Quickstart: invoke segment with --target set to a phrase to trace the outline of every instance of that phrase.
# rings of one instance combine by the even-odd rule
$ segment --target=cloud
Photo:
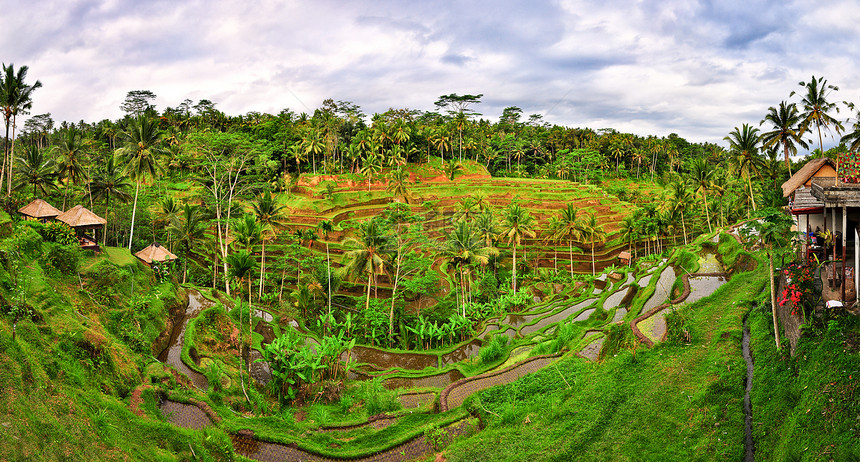
[[[440,94],[485,93],[477,111],[494,120],[506,106],[520,106],[525,114],[542,113],[549,122],[571,126],[610,127],[643,135],[676,133],[692,141],[720,142],[733,127],[761,120],[768,107],[785,100],[800,80],[822,74],[839,87],[838,100],[860,98],[860,74],[852,57],[860,53],[857,29],[860,12],[850,0],[811,10],[806,3],[748,0],[741,5],[721,1],[643,0],[639,2],[568,0],[523,3],[512,1],[441,2],[261,0],[253,3],[203,0],[138,2],[132,0],[15,2],[0,0],[0,11],[8,12],[0,22],[0,60],[30,67],[30,76],[45,85],[35,93],[33,113],[51,112],[56,120],[97,120],[122,116],[118,106],[129,89],[150,89],[158,95],[157,107],[175,106],[185,99],[210,99],[227,113],[296,111],[311,112],[328,97],[358,103],[367,114],[405,107],[429,111]]]

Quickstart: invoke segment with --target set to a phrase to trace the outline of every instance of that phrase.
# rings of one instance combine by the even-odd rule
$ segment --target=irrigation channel
[[[386,389],[401,390],[400,400],[404,408],[424,408],[418,412],[442,412],[458,407],[472,394],[493,386],[509,383],[549,365],[564,354],[528,356],[539,342],[551,337],[560,322],[589,322],[576,351],[576,355],[593,361],[597,359],[604,340],[603,328],[625,322],[635,315],[630,308],[642,305],[639,316],[629,322],[635,334],[650,346],[665,338],[664,312],[674,304],[701,299],[711,294],[727,280],[713,254],[705,253],[700,258],[700,267],[709,273],[683,274],[684,291],[677,299],[669,300],[677,271],[664,260],[658,261],[634,274],[632,270],[618,272],[577,288],[566,298],[549,296],[547,302],[538,304],[530,311],[489,319],[475,337],[447,353],[437,354],[389,351],[366,346],[356,346],[351,355],[359,364],[349,378],[357,381],[381,376]],[[247,429],[231,435],[234,448],[238,454],[260,461],[317,460],[337,460],[302,450],[295,443],[288,445],[259,440]],[[183,363],[181,354],[187,322],[213,303],[196,291],[190,291],[188,307],[174,325],[169,346],[158,358],[175,367],[190,378],[196,387],[207,390],[206,378]],[[521,343],[500,366],[476,376],[465,377],[454,365],[478,354],[482,341],[489,335],[504,335]],[[188,404],[164,399],[160,408],[168,421],[182,427],[198,429],[221,421],[204,402]],[[421,434],[399,445],[366,457],[349,459],[360,461],[395,461],[410,460],[434,451]],[[397,417],[379,415],[362,424],[339,428],[324,428],[317,431],[335,432],[364,427],[380,429],[397,423]],[[747,439],[750,440],[749,390],[751,383],[752,365],[748,349],[748,330],[745,326],[743,349],[748,368],[748,374],[744,408],[747,416]],[[464,433],[470,425],[465,418],[445,427],[451,438]],[[273,318],[268,313],[258,312],[264,323],[271,323]],[[438,404],[433,411],[427,406],[438,398]],[[603,317],[592,316],[600,310],[607,312]],[[746,449],[751,455],[751,441]]]

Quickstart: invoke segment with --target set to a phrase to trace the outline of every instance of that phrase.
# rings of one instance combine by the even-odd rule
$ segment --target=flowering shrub
[[[782,271],[786,281],[784,289],[777,299],[780,306],[784,306],[790,300],[793,306],[792,315],[798,315],[798,309],[804,309],[812,306],[814,289],[813,279],[814,271],[812,266],[806,265],[792,264]]]

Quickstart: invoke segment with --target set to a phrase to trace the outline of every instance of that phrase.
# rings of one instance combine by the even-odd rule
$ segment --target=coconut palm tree
[[[453,229],[449,235],[442,250],[442,255],[458,272],[462,296],[460,297],[462,310],[462,316],[465,316],[465,305],[467,298],[468,279],[465,271],[468,266],[476,264],[486,265],[489,261],[489,257],[499,252],[493,247],[487,246],[474,230],[468,220],[455,221]]]
[[[261,227],[261,241],[262,245],[261,252],[261,259],[259,289],[258,297],[262,297],[265,267],[265,244],[270,232],[273,236],[277,228],[283,225],[285,206],[278,203],[277,199],[272,196],[270,192],[266,191],[265,193],[261,194],[257,201],[252,204],[254,212]]]
[[[689,204],[692,200],[692,196],[684,183],[680,181],[676,181],[669,185],[669,193],[672,205],[674,209],[679,211],[681,215],[683,233],[684,235],[684,244],[687,245],[687,234],[685,220],[685,211]]]
[[[524,237],[534,238],[536,234],[533,228],[535,220],[528,211],[520,207],[519,204],[514,203],[504,210],[502,220],[502,230],[499,236],[506,240],[509,244],[513,244],[512,290],[515,294],[517,290],[516,267],[517,248]]]
[[[0,75],[0,106],[3,112],[5,127],[5,140],[4,157],[0,174],[0,185],[2,185],[2,174],[7,173],[7,195],[11,195],[12,183],[12,177],[16,123],[17,115],[27,113],[32,106],[32,92],[43,85],[37,80],[32,86],[25,83],[28,70],[28,66],[21,66],[16,73],[12,62],[8,66],[3,63],[2,68],[2,75]],[[10,124],[12,129],[11,146],[9,134]]]
[[[171,197],[169,196],[162,199],[160,203],[161,207],[161,213],[163,214],[163,218],[167,224],[166,230],[168,235],[167,239],[170,246],[169,250],[172,251],[171,229],[170,225],[179,215],[181,211],[180,204]]]
[[[756,207],[754,192],[751,182],[751,178],[754,173],[758,176],[762,164],[762,160],[759,154],[758,146],[760,139],[757,128],[751,127],[747,124],[743,124],[742,129],[735,128],[723,139],[729,142],[729,150],[731,157],[732,170],[746,180],[749,190],[749,196],[751,200],[754,212]]]
[[[114,197],[124,203],[130,202],[132,196],[128,191],[131,187],[128,177],[124,174],[121,168],[116,167],[114,156],[108,156],[104,171],[94,176],[88,187],[95,201],[103,200],[105,204],[105,209],[104,216],[107,217],[114,212],[111,206],[111,198]],[[106,246],[106,237],[107,233],[105,232],[104,243]]]
[[[36,195],[37,190],[46,196],[50,190],[56,189],[55,179],[57,178],[56,169],[56,165],[53,159],[47,158],[42,150],[35,145],[32,145],[27,147],[23,156],[16,159],[16,163],[19,171],[18,177],[15,182],[15,190],[31,185],[33,189],[32,195]]]
[[[375,153],[371,152],[366,157],[363,162],[360,172],[367,177],[368,187],[369,192],[371,189],[371,183],[382,168],[382,161],[381,156]]]
[[[802,119],[795,103],[789,103],[782,101],[778,108],[772,107],[768,107],[768,113],[760,123],[770,122],[774,130],[762,133],[761,140],[764,148],[769,148],[780,145],[782,146],[785,158],[785,163],[790,175],[792,174],[789,156],[797,153],[797,144],[805,149],[809,149],[807,143],[802,139],[800,126]]]
[[[66,210],[68,192],[72,184],[76,185],[87,178],[86,172],[83,165],[84,161],[84,145],[81,131],[74,126],[70,126],[61,133],[60,144],[54,147],[54,151],[59,157],[59,161],[57,171],[59,178],[65,180],[66,185],[63,200],[63,210]]]
[[[591,247],[592,275],[596,275],[596,269],[594,252],[595,244],[598,242],[603,242],[606,237],[606,233],[602,225],[598,222],[594,213],[589,213],[582,225],[582,234],[585,240],[589,242]]]
[[[622,241],[628,243],[628,251],[635,253],[635,249],[632,244],[639,238],[639,230],[634,215],[627,215],[621,222],[619,231]]]
[[[580,240],[583,238],[584,224],[577,216],[577,212],[572,203],[568,203],[565,209],[562,209],[558,217],[559,227],[557,231],[557,236],[561,239],[567,240],[569,247],[569,267],[571,279],[573,277],[573,268],[574,264],[573,260],[572,243],[575,240]]]
[[[801,95],[801,104],[803,108],[800,136],[809,129],[810,125],[814,125],[818,132],[820,151],[824,154],[822,132],[822,126],[827,130],[832,125],[837,133],[841,133],[843,129],[842,123],[828,114],[834,110],[838,113],[839,109],[836,103],[827,100],[830,95],[833,91],[838,91],[838,87],[833,85],[829,85],[823,77],[817,78],[813,75],[809,82],[799,82],[799,85],[805,89],[805,94]],[[796,92],[792,91],[790,96],[793,96]]]
[[[401,164],[389,171],[386,191],[392,193],[392,198],[401,197],[404,203],[408,204],[408,199],[409,193],[407,185],[410,183],[409,178],[410,180],[409,174]]]
[[[234,225],[235,240],[233,241],[234,246],[249,252],[253,252],[253,247],[262,239],[263,230],[255,215],[249,214],[245,214],[242,218],[238,219]]]
[[[712,229],[708,209],[707,195],[712,183],[714,176],[714,172],[704,157],[699,157],[692,160],[690,174],[690,181],[695,189],[696,193],[700,194],[704,204],[703,208],[705,213],[710,233]]]
[[[130,119],[128,127],[123,133],[125,140],[125,145],[116,152],[126,164],[125,171],[136,182],[128,249],[132,246],[138,196],[141,182],[154,179],[161,169],[157,162],[156,157],[164,152],[160,145],[161,139],[161,132],[158,128],[157,121],[143,116]]]
[[[328,307],[328,313],[331,314],[331,296],[332,280],[331,265],[329,249],[328,236],[334,230],[333,223],[329,220],[324,220],[318,223],[317,227],[322,233],[326,248],[327,276],[328,285],[327,283],[328,293],[327,301]]]
[[[378,220],[369,220],[359,224],[357,237],[344,240],[344,246],[347,250],[344,254],[345,273],[354,278],[359,277],[366,273],[367,277],[366,302],[365,308],[369,310],[369,304],[371,288],[375,283],[375,276],[384,272],[385,262],[392,250],[391,236]]]
[[[251,336],[251,330],[250,325],[252,321],[252,317],[253,309],[251,303],[251,285],[252,275],[256,265],[256,261],[250,251],[246,250],[241,250],[227,256],[226,260],[229,268],[229,276],[239,280],[240,288],[243,281],[247,281],[248,285],[249,335],[248,333],[249,340],[248,351],[250,351]],[[247,397],[243,379],[242,354],[240,349],[240,363],[239,367],[240,381],[243,391]],[[241,335],[242,331],[241,326],[241,319],[239,319],[240,328],[239,329],[239,344],[244,346],[242,342]],[[250,363],[248,369],[250,373]]]
[[[199,206],[187,204],[184,204],[180,214],[172,218],[169,228],[176,240],[184,251],[183,274],[183,284],[187,279],[187,264],[194,250],[205,239],[205,226],[203,218],[199,212]]]

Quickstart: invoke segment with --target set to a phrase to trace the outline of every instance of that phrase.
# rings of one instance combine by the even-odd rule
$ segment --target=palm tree
[[[557,231],[557,236],[561,239],[567,239],[569,246],[569,267],[571,279],[573,277],[573,268],[574,264],[573,260],[572,243],[575,240],[581,240],[583,237],[584,224],[578,219],[576,210],[571,203],[568,203],[565,209],[562,209],[558,219],[559,223],[559,227]]]
[[[599,224],[594,213],[589,213],[587,218],[581,227],[583,237],[591,244],[592,275],[596,274],[594,250],[596,242],[601,242],[605,240],[606,234],[603,228],[603,225]]]
[[[808,129],[810,125],[814,125],[817,129],[819,137],[819,147],[821,152],[824,153],[823,146],[822,127],[827,128],[832,125],[839,134],[843,129],[842,123],[828,114],[835,109],[838,114],[839,109],[836,103],[827,101],[828,96],[834,91],[838,91],[838,87],[833,85],[829,85],[823,77],[817,78],[813,75],[809,82],[799,82],[800,86],[805,88],[806,92],[801,98],[801,105],[803,106],[802,121],[799,135],[801,135]],[[793,96],[796,92],[792,91],[790,96]]]
[[[15,183],[15,189],[20,189],[28,185],[32,185],[34,197],[38,189],[43,195],[47,195],[49,190],[56,189],[55,180],[57,176],[56,171],[56,165],[53,159],[47,158],[44,154],[43,150],[39,149],[35,144],[26,148],[24,156],[15,159],[19,170],[19,176]]]
[[[502,228],[501,237],[505,239],[509,244],[513,244],[512,290],[515,294],[517,290],[516,269],[516,262],[517,248],[524,237],[534,238],[536,235],[532,228],[535,220],[528,211],[520,207],[519,204],[513,203],[504,212],[502,220]]]
[[[408,197],[409,193],[407,185],[410,183],[409,178],[410,180],[409,174],[402,165],[399,165],[391,170],[388,175],[388,182],[386,190],[391,193],[394,198],[400,196],[407,205],[408,203]]]
[[[239,252],[233,253],[227,256],[227,263],[229,267],[229,276],[239,280],[241,285],[246,279],[248,283],[248,296],[249,326],[251,324],[253,309],[251,305],[251,283],[253,271],[256,265],[256,262],[251,252],[247,250],[240,250]],[[247,397],[245,390],[242,372],[242,353],[240,347],[240,363],[239,367],[240,381],[243,391]],[[242,331],[240,318],[239,336],[240,334],[239,343],[242,345],[241,333]],[[248,351],[250,351],[251,336],[251,330],[249,327],[249,340]],[[248,366],[250,372],[250,363]]]
[[[130,120],[128,129],[123,132],[126,142],[124,146],[118,150],[117,154],[121,156],[126,164],[125,172],[136,182],[128,249],[131,250],[136,214],[137,201],[141,182],[150,179],[154,179],[160,168],[156,160],[156,156],[163,153],[163,149],[159,146],[161,138],[161,132],[158,128],[156,121],[143,116],[139,116]]]
[[[391,237],[378,220],[369,220],[359,224],[357,238],[349,238],[344,241],[344,246],[347,250],[344,254],[344,264],[346,273],[354,278],[359,277],[366,273],[367,277],[366,309],[369,309],[370,292],[376,276],[384,271],[385,261],[391,252]]]
[[[328,236],[334,229],[332,222],[328,220],[320,221],[317,226],[322,233],[325,241],[326,250],[327,272],[327,277],[328,285],[327,283],[328,293],[327,301],[328,307],[328,313],[331,314],[331,296],[332,298],[331,290],[332,282],[331,265],[329,249]]]
[[[71,126],[62,132],[61,137],[60,144],[53,149],[59,155],[60,159],[57,170],[59,178],[65,180],[66,184],[63,202],[63,210],[65,210],[67,202],[68,192],[72,184],[77,184],[86,178],[86,173],[83,166],[84,148],[81,131],[74,126]]]
[[[115,166],[115,161],[114,156],[108,156],[107,162],[105,166],[105,171],[94,176],[89,185],[90,190],[94,200],[104,200],[105,206],[104,216],[107,218],[112,212],[111,203],[111,198],[114,197],[124,203],[130,202],[132,196],[127,190],[131,188],[128,178],[123,172],[121,168]],[[106,246],[106,238],[107,232],[105,232],[104,243]]]
[[[360,172],[367,177],[368,185],[368,191],[371,191],[371,183],[375,177],[382,169],[382,162],[381,158],[377,153],[370,152],[364,160]]]
[[[789,156],[797,153],[797,147],[795,143],[808,150],[808,144],[802,139],[800,126],[802,119],[795,103],[788,104],[786,101],[781,101],[778,109],[774,107],[768,107],[768,113],[760,123],[760,125],[767,121],[771,123],[774,129],[768,132],[762,133],[761,140],[764,148],[769,148],[779,145],[783,147],[785,159],[785,163],[790,175],[792,174]]]
[[[265,243],[267,239],[266,231],[270,232],[274,234],[276,227],[282,226],[284,218],[284,212],[286,208],[284,205],[278,204],[277,199],[272,196],[270,192],[265,191],[253,205],[253,210],[262,229],[262,233],[261,240],[262,244],[259,289],[258,297],[262,297],[265,267]]]
[[[37,80],[32,86],[25,83],[28,70],[28,66],[21,66],[16,74],[13,63],[7,66],[4,62],[2,66],[2,75],[0,75],[0,107],[2,107],[5,125],[5,142],[3,165],[0,171],[0,185],[2,185],[2,174],[7,173],[7,195],[11,195],[12,183],[12,162],[14,154],[15,131],[17,115],[27,113],[32,105],[32,92],[43,85]],[[11,148],[10,143],[9,130],[11,124],[12,129]]]
[[[467,300],[467,286],[468,280],[464,271],[466,267],[476,263],[486,265],[489,261],[490,256],[499,253],[494,247],[487,246],[474,230],[469,222],[462,220],[454,223],[454,227],[447,239],[442,252],[443,257],[450,262],[459,273],[460,285],[462,293],[461,301],[462,315],[465,316],[465,304]]]
[[[161,200],[161,211],[163,215],[163,219],[167,222],[168,243],[170,243],[170,250],[172,250],[171,228],[169,225],[178,217],[181,210],[179,203],[169,196]]]
[[[184,252],[183,273],[183,283],[185,283],[187,278],[187,264],[194,250],[205,237],[205,227],[203,219],[199,212],[199,206],[193,206],[189,204],[185,204],[179,216],[174,216],[170,224],[169,228],[176,237],[175,239],[180,245]]]
[[[670,198],[674,209],[680,211],[685,245],[687,244],[687,235],[685,221],[685,212],[688,205],[692,201],[692,196],[684,183],[680,181],[677,181],[670,184],[669,189]]]
[[[849,148],[849,152],[855,152],[860,150],[860,111],[858,111],[855,116],[854,122],[852,125],[852,131],[841,138],[840,142],[846,143],[850,143]],[[847,103],[850,110],[854,110],[856,106],[852,103]]]
[[[737,173],[748,182],[749,193],[754,211],[756,210],[756,206],[753,188],[751,182],[752,173],[758,175],[760,170],[761,162],[758,152],[758,145],[760,138],[757,128],[751,127],[747,124],[743,124],[741,131],[736,127],[723,139],[729,142],[729,147],[733,169]]]
[[[619,231],[621,239],[628,244],[628,251],[636,253],[633,244],[639,238],[639,231],[635,217],[632,215],[627,215],[621,222]]]
[[[704,202],[704,209],[710,233],[712,230],[708,210],[707,195],[714,177],[714,172],[703,157],[693,158],[691,165],[690,179],[697,193],[700,194]]]
[[[234,243],[238,248],[243,249],[249,252],[253,252],[253,248],[262,238],[263,230],[255,215],[246,214],[234,224],[234,228],[235,238]]]

